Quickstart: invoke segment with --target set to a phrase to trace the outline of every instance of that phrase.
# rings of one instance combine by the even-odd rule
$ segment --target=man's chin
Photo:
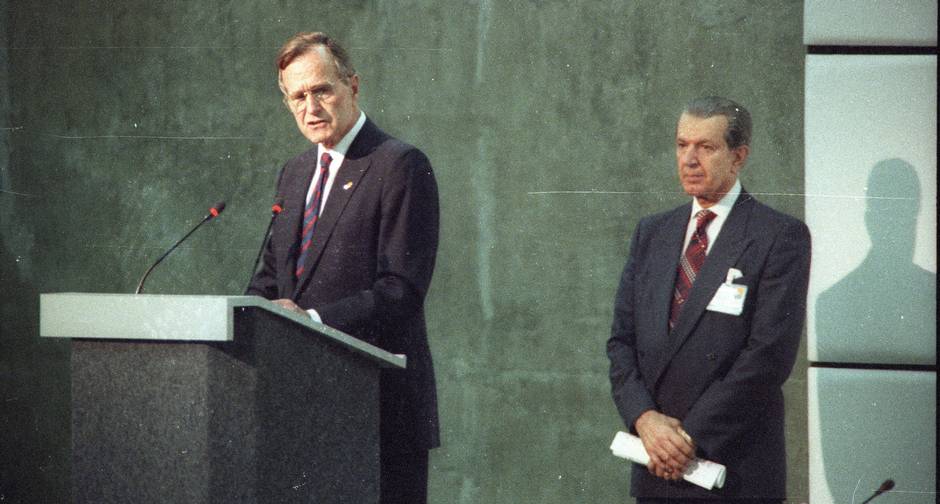
[[[689,196],[693,197],[698,198],[706,194],[705,190],[699,187],[695,186],[683,186],[684,192]]]
[[[329,146],[330,136],[319,131],[313,132],[309,131],[305,131],[306,135],[305,136],[309,141],[315,144],[323,144]]]
[[[689,196],[693,197],[701,203],[714,203],[721,199],[724,194],[709,191],[699,188],[684,188],[685,193]]]

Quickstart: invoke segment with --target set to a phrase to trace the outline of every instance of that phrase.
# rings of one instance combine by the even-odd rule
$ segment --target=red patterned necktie
[[[319,178],[313,194],[308,202],[304,212],[303,226],[301,234],[301,244],[295,271],[295,276],[299,278],[304,271],[305,264],[308,254],[307,252],[312,244],[313,235],[318,219],[322,194],[329,176],[329,168],[332,161],[332,158],[328,152],[324,152],[320,158]]]
[[[715,212],[704,209],[696,213],[696,227],[686,250],[680,259],[674,293],[670,312],[669,325],[670,330],[675,326],[680,312],[686,300],[698,273],[705,261],[708,245],[708,237],[705,229],[716,216]]]

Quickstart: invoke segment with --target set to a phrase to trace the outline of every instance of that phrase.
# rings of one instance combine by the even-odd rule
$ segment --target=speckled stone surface
[[[73,501],[78,502],[193,502],[277,502],[362,503],[379,502],[378,365],[373,361],[319,338],[307,329],[257,308],[236,312],[236,341],[219,343],[74,340],[72,355],[72,425]]]

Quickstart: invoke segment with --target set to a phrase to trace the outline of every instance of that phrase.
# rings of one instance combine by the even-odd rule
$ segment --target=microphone
[[[886,479],[880,486],[874,493],[874,494],[860,504],[866,504],[878,496],[885,492],[889,491],[894,488],[895,482],[891,479]]]
[[[270,239],[272,227],[277,217],[283,210],[284,199],[279,197],[272,206],[271,211],[272,215],[266,230],[262,244],[255,259],[248,285],[246,286],[245,293],[247,294],[248,290],[250,287],[252,278],[257,270],[263,253]]]
[[[225,208],[225,201],[220,201],[211,207],[208,214],[194,227],[184,236],[179,240],[168,250],[155,261],[145,273],[138,284],[135,294],[140,294],[147,278],[157,265],[161,263],[165,258],[204,223],[218,216]]]

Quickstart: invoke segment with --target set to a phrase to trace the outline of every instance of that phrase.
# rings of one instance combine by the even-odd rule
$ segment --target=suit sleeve
[[[683,428],[688,432],[705,454],[718,452],[732,444],[760,418],[770,399],[781,393],[780,389],[792,370],[798,350],[806,313],[806,300],[810,262],[810,235],[804,223],[794,220],[783,228],[772,244],[754,292],[749,292],[747,296],[757,296],[747,343],[723,378],[712,383],[697,400],[683,420]]]
[[[273,250],[272,241],[265,235],[263,245],[262,267],[256,271],[252,271],[253,275],[244,295],[254,295],[262,297],[266,299],[276,299],[278,294],[277,283],[277,275],[275,265],[275,255]],[[280,185],[286,167],[282,167],[277,176],[275,184],[276,190],[280,192]]]
[[[643,221],[637,227],[631,242],[631,250],[620,280],[614,303],[614,315],[610,337],[607,342],[607,352],[610,362],[609,374],[613,400],[626,426],[633,432],[635,420],[646,410],[656,409],[656,405],[644,383],[639,364],[637,349],[637,336],[635,328],[635,305],[636,275],[639,263],[644,254],[642,233]]]
[[[400,155],[383,177],[381,193],[381,211],[376,262],[376,278],[371,288],[328,304],[314,306],[325,324],[346,331],[352,331],[374,321],[383,325],[399,326],[420,312],[431,281],[438,246],[439,216],[438,190],[431,166],[427,158],[419,150],[411,148]]]

